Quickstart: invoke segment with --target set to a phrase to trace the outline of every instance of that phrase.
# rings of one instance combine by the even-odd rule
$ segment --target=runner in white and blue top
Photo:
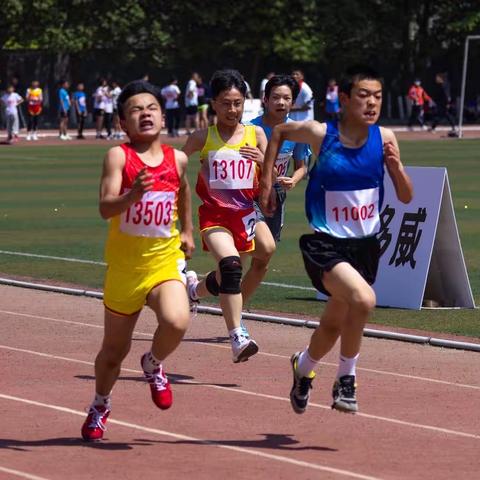
[[[315,233],[300,236],[300,248],[306,269],[314,287],[330,296],[318,327],[312,335],[308,348],[291,356],[293,384],[290,394],[292,408],[298,414],[304,413],[307,407],[312,383],[318,363],[333,347],[339,337],[341,342],[339,365],[332,392],[332,408],[349,413],[358,412],[356,396],[356,368],[364,327],[376,303],[375,293],[371,286],[375,280],[380,252],[377,234],[380,226],[379,213],[383,197],[384,165],[387,169],[399,200],[407,204],[413,197],[412,183],[402,164],[397,141],[392,131],[375,125],[380,115],[382,100],[382,82],[377,73],[369,67],[353,67],[347,71],[339,86],[342,114],[339,121],[326,124],[313,121],[279,125],[273,130],[264,159],[259,199],[262,209],[268,213],[274,208],[270,203],[273,178],[273,168],[279,148],[285,140],[309,143],[317,159],[311,169],[306,194],[306,212],[308,220]]]
[[[244,303],[246,303],[263,279],[268,269],[269,262],[276,249],[276,244],[279,240],[284,219],[286,192],[294,187],[306,174],[306,163],[310,154],[309,146],[288,140],[282,144],[275,161],[275,193],[276,208],[271,217],[266,217],[258,206],[258,201],[253,201],[256,212],[255,250],[252,254],[252,260],[250,268],[244,277],[242,284],[242,292]],[[299,90],[298,83],[289,75],[275,75],[265,84],[265,95],[264,99],[265,113],[250,122],[255,125],[262,127],[268,140],[275,125],[290,123],[288,116]],[[291,176],[287,176],[292,157],[294,161],[294,170]]]
[[[257,220],[266,222],[276,242],[280,241],[281,230],[284,224],[286,191],[294,187],[297,182],[303,178],[306,172],[306,165],[311,154],[310,148],[306,144],[285,140],[280,149],[275,164],[277,179],[274,185],[277,199],[277,207],[273,216],[265,218],[256,201]],[[279,99],[282,93],[281,86],[286,91],[290,90],[292,101],[294,101],[295,80],[291,77],[286,75],[275,75],[266,83],[264,103],[267,111],[254,119],[249,123],[262,127],[268,140],[270,139],[273,127],[278,124],[292,122],[288,116],[291,105],[288,101],[280,100],[279,106]],[[294,171],[291,177],[287,176],[292,158],[294,162]]]

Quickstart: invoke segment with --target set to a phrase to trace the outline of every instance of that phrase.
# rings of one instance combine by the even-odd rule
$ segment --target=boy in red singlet
[[[107,269],[104,288],[105,324],[103,343],[95,361],[96,393],[82,429],[82,437],[88,441],[101,440],[111,408],[111,391],[118,377],[122,362],[130,348],[133,329],[144,305],[148,305],[156,314],[158,322],[151,349],[142,356],[141,365],[150,387],[152,399],[158,408],[167,409],[172,405],[172,391],[162,366],[163,360],[174,351],[182,339],[189,324],[189,305],[185,285],[185,257],[189,257],[193,249],[190,190],[186,176],[187,158],[185,154],[161,143],[162,112],[160,105],[160,92],[150,83],[140,80],[128,84],[118,98],[118,109],[122,127],[130,139],[130,143],[111,148],[105,157],[100,187],[99,209],[102,217],[110,220],[106,251]],[[181,229],[176,228],[177,217],[180,221]]]
[[[231,341],[234,363],[244,362],[258,351],[258,346],[241,324],[242,296],[241,292],[242,262],[255,248],[255,236],[256,214],[253,201],[258,185],[257,171],[262,162],[267,140],[261,127],[240,124],[247,89],[243,78],[236,70],[222,70],[215,73],[211,80],[212,105],[217,115],[217,124],[208,128],[194,132],[189,138],[183,150],[189,157],[195,152],[200,152],[201,167],[198,177],[196,191],[202,201],[199,211],[200,227],[204,249],[210,252],[217,263],[217,270],[209,273],[205,279],[198,282],[195,272],[187,272],[188,291],[191,300],[210,295],[218,296]]]

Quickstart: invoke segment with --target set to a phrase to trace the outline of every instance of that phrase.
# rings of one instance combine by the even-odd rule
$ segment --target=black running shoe
[[[303,414],[307,408],[310,394],[310,389],[312,389],[312,382],[315,377],[315,373],[312,371],[308,377],[298,377],[296,371],[298,359],[300,355],[300,352],[296,352],[290,359],[293,375],[293,385],[290,394],[291,405],[296,414]]]
[[[356,389],[355,376],[351,375],[345,375],[335,381],[332,392],[333,401],[332,408],[347,413],[356,413],[358,410],[358,406],[356,398]]]

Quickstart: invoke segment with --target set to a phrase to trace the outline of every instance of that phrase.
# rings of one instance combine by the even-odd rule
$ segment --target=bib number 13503
[[[155,191],[145,193],[140,201],[135,203],[121,215],[120,230],[124,233],[136,236],[153,237],[170,237],[174,214],[175,196],[175,192],[163,192]]]

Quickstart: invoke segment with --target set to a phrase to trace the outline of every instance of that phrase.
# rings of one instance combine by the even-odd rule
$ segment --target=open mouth
[[[153,121],[149,120],[142,120],[140,123],[140,128],[143,130],[152,128],[154,125]]]
[[[368,118],[369,119],[373,119],[375,118],[377,114],[376,111],[372,110],[371,110],[364,112],[364,116]]]

